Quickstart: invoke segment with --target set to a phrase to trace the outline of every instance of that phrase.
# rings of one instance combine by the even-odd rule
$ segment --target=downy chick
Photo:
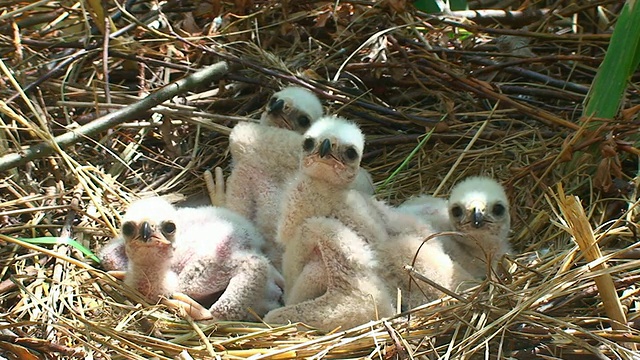
[[[158,297],[182,294],[208,308],[208,317],[220,320],[253,320],[249,308],[261,315],[279,306],[282,293],[283,280],[281,276],[260,251],[264,240],[250,222],[229,210],[214,207],[176,208],[161,198],[153,197],[133,202],[124,217],[119,241],[124,241],[128,263],[124,282],[137,289],[150,301],[157,301]]]
[[[509,203],[503,187],[492,178],[481,176],[472,176],[457,184],[452,189],[448,203],[448,211],[452,229],[465,235],[452,237],[454,241],[445,243],[446,250],[450,253],[453,259],[464,266],[474,277],[482,277],[487,275],[489,268],[486,264],[495,264],[503,255],[512,252],[508,239],[510,228],[510,212]]]
[[[409,200],[398,207],[399,211],[416,216],[424,223],[438,231],[455,231],[461,234],[456,236],[451,236],[451,240],[442,242],[446,250],[452,257],[454,261],[463,266],[474,278],[486,277],[488,268],[486,264],[495,262],[503,255],[512,251],[508,241],[508,235],[510,228],[509,203],[503,187],[493,179],[483,176],[472,176],[455,185],[452,190],[448,201],[443,199],[425,195]]]
[[[384,283],[377,275],[377,261],[370,243],[385,241],[387,235],[381,218],[375,208],[362,193],[349,189],[349,185],[356,179],[364,145],[364,137],[358,127],[342,118],[324,116],[308,130],[301,145],[302,154],[300,171],[283,195],[282,211],[278,228],[278,239],[285,247],[283,262],[283,272],[285,279],[285,307],[274,310],[265,316],[265,321],[275,323],[299,321],[328,331],[338,326],[349,327],[357,325],[380,316],[390,316],[393,312],[388,291]]]

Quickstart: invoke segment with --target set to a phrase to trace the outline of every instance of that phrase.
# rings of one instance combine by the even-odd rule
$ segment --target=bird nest
[[[604,53],[621,2],[593,1],[585,5],[560,1],[522,2],[521,8],[490,9],[494,1],[470,1],[471,11],[435,16],[422,13],[404,1],[280,2],[266,0],[225,2],[45,1],[35,3],[11,2],[0,11],[0,121],[0,278],[0,355],[10,358],[68,357],[73,358],[323,358],[556,357],[632,358],[640,337],[637,240],[638,124],[627,112],[614,121],[604,121],[594,130],[586,125],[601,120],[581,118],[582,104]],[[446,196],[452,185],[469,175],[486,174],[502,181],[512,203],[512,243],[516,252],[505,259],[505,277],[492,277],[463,292],[452,294],[398,316],[324,334],[298,323],[274,328],[262,323],[195,323],[160,305],[146,303],[136,293],[100,270],[90,253],[115,234],[123,209],[136,197],[154,194],[171,195],[177,202],[207,196],[203,172],[219,165],[229,174],[228,133],[238,121],[255,121],[271,93],[286,84],[309,88],[323,100],[327,110],[358,122],[367,136],[363,166],[372,172],[378,197],[394,204],[420,192]],[[640,103],[638,92],[628,91],[623,107],[631,110]],[[421,280],[416,280],[414,291],[420,291]]]

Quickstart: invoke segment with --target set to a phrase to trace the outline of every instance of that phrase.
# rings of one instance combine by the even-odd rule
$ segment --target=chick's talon
[[[226,186],[224,177],[221,166],[214,169],[214,173],[213,175],[209,169],[204,172],[204,177],[206,186],[210,201],[213,206],[224,207],[226,206]]]
[[[173,295],[171,299],[163,299],[162,302],[165,305],[171,308],[178,310],[180,314],[180,316],[184,317],[188,316],[196,321],[209,320],[213,319],[212,314],[208,310],[198,303],[186,295],[177,293]]]
[[[125,279],[126,271],[120,270],[110,270],[112,271],[107,271],[107,274],[113,277],[118,280],[122,281]]]

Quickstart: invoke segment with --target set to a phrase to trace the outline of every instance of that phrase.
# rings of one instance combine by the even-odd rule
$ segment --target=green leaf
[[[75,248],[94,261],[100,264],[100,261],[95,254],[81,244],[74,240],[70,238],[56,237],[39,237],[37,238],[17,238],[20,240],[31,244],[44,245],[56,245],[60,244],[69,245]]]
[[[415,8],[419,10],[430,14],[443,12],[447,2],[446,0],[416,0],[413,4]],[[468,8],[466,0],[449,0],[449,6],[450,10],[454,11],[459,10],[465,10]]]
[[[638,67],[640,59],[640,7],[635,0],[628,0],[624,6],[619,16],[603,62],[600,67],[588,94],[585,100],[585,106],[583,114],[586,117],[595,117],[611,119],[617,114],[630,78]],[[600,127],[600,122],[592,121],[589,125],[589,129]]]

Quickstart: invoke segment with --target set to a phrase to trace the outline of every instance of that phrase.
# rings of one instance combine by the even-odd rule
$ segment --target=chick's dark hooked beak
[[[283,110],[285,102],[283,99],[277,99],[279,100],[269,102],[268,109],[267,109],[269,113],[279,112]]]
[[[475,228],[480,228],[483,224],[484,220],[484,216],[482,211],[478,208],[474,208],[473,211],[472,219],[472,223]]]
[[[145,242],[148,242],[150,238],[153,231],[151,225],[147,222],[146,221],[142,223],[140,229],[140,235]]]
[[[319,153],[321,158],[323,158],[331,152],[331,141],[328,139],[324,139],[321,144],[320,146]]]

